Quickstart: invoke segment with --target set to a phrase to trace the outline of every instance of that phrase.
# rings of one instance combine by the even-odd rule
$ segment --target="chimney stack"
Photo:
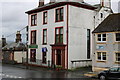
[[[100,0],[100,3],[102,7],[106,7],[111,8],[111,0]]]
[[[6,46],[7,42],[6,44],[6,37],[5,39],[3,35],[2,37],[2,47]]]
[[[55,3],[57,1],[55,0],[50,0],[50,3]]]
[[[17,43],[22,41],[20,31],[17,31],[16,38],[16,43]]]
[[[44,5],[44,0],[39,0],[39,4],[38,7],[40,7]]]

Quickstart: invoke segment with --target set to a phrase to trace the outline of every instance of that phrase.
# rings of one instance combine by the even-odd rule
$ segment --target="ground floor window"
[[[47,58],[46,53],[47,52],[43,52],[42,57],[42,63],[46,64],[47,60],[46,62],[46,56]]]
[[[106,61],[106,52],[97,52],[97,60],[102,61]]]
[[[120,62],[120,52],[118,53],[116,53],[116,62]]]
[[[30,61],[32,62],[36,62],[36,49],[31,49],[30,52]]]

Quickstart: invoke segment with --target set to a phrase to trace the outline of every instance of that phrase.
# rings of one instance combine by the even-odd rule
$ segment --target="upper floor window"
[[[63,28],[61,26],[60,28],[56,28],[55,31],[55,43],[58,44],[62,44],[63,42]]]
[[[106,34],[98,34],[97,37],[97,41],[100,42],[105,42],[106,40]]]
[[[63,8],[59,8],[57,9],[56,10],[56,21],[55,19],[56,22],[63,21]]]
[[[47,44],[47,29],[44,29],[43,32],[43,44]]]
[[[106,59],[106,52],[97,52],[97,60],[101,61],[105,61]]]
[[[120,52],[118,53],[116,53],[116,62],[120,62]]]
[[[31,44],[36,44],[36,31],[31,31]]]
[[[43,24],[47,24],[47,11],[45,12],[43,12]]]
[[[37,14],[33,14],[35,15],[31,15],[31,26],[36,26],[37,24]]]
[[[116,33],[116,41],[120,41],[120,33]]]

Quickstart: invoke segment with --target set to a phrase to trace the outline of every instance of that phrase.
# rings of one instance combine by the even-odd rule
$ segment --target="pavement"
[[[87,72],[89,73],[86,73],[83,75],[89,77],[94,78],[98,78],[98,72]]]

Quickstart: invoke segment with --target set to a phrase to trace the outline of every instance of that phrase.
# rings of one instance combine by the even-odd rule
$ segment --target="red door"
[[[68,61],[65,61],[65,46],[60,46],[56,45],[58,46],[52,46],[52,65],[61,65],[63,69],[64,68],[65,70],[65,63]]]

